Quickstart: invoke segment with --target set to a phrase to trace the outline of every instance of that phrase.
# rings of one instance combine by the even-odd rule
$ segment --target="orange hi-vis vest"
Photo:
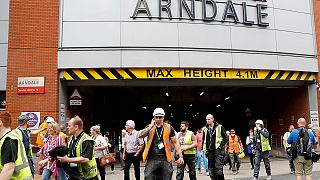
[[[164,128],[163,133],[163,140],[166,156],[168,162],[171,162],[172,159],[171,154],[170,137],[169,137],[171,130],[171,126],[169,124],[165,123],[163,125]],[[149,150],[150,150],[151,144],[155,134],[156,126],[149,131],[147,140],[145,148],[143,154],[143,161],[145,162],[147,158]]]
[[[234,141],[231,136],[230,134],[229,138],[229,142],[228,149],[229,153],[240,153],[242,149],[241,139],[236,135],[234,137]]]

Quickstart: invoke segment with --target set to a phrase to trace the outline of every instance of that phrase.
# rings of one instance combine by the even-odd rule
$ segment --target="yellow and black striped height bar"
[[[125,68],[120,69],[116,68],[98,68],[96,69],[69,69],[63,70],[63,79],[68,81],[73,80],[99,80],[108,79],[112,80],[121,79],[156,79],[189,78],[221,79],[241,79],[280,80],[303,81],[314,81],[316,73],[312,72],[303,72],[287,71],[265,70],[255,70],[233,69],[206,69],[184,68],[135,68],[131,69]]]

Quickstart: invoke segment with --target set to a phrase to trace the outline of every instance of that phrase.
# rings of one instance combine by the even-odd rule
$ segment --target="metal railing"
[[[271,142],[270,142],[272,147],[278,148],[279,147],[283,147],[282,140],[283,136],[281,135],[276,134],[272,134],[271,137]]]

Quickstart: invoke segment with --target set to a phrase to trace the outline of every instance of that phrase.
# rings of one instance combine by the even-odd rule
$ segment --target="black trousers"
[[[130,176],[129,172],[131,165],[132,164],[133,164],[135,173],[135,176],[136,180],[140,180],[140,160],[139,156],[134,156],[135,153],[126,153],[124,163],[125,161],[124,174],[124,180],[130,180]]]
[[[179,180],[183,180],[184,178],[184,170],[186,165],[188,166],[189,170],[189,179],[192,180],[196,180],[196,176],[195,163],[195,154],[183,154],[183,156],[184,164],[178,165],[177,166],[177,170],[176,179]]]
[[[101,179],[101,180],[105,180],[105,176],[106,172],[105,173],[105,168],[100,166],[99,162],[99,158],[96,158],[97,167],[99,171]]]
[[[253,170],[254,166],[254,161],[255,155],[253,154],[249,154],[251,167]]]
[[[211,179],[214,180],[224,180],[223,168],[224,162],[224,158],[225,152],[224,154],[224,149],[216,149],[218,150],[209,151],[208,154],[208,160],[209,174]]]

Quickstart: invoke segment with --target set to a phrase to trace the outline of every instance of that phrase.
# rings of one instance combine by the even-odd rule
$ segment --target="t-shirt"
[[[80,156],[87,158],[90,160],[93,158],[93,152],[94,142],[90,141],[84,141],[82,144],[82,151],[80,154]],[[69,167],[71,166],[67,163],[64,163],[63,167],[67,174],[74,179],[79,179],[83,178],[82,174],[80,172],[77,168],[78,167]],[[71,143],[69,151],[70,151],[70,158],[71,157],[75,157],[75,148],[72,148],[73,146],[72,142],[80,138],[82,138],[81,137],[84,133],[85,132],[81,133],[80,132],[79,136],[74,139],[69,143]],[[72,150],[73,152],[72,154],[71,152]]]
[[[178,138],[179,142],[180,145],[184,145],[184,140],[186,133],[181,133],[183,132],[179,133],[179,134]],[[191,139],[192,141],[196,141],[197,140],[195,135],[192,133]]]
[[[202,148],[202,140],[203,136],[202,138],[203,134],[204,133],[197,133],[196,137],[197,141],[197,150],[200,150],[201,152]]]
[[[18,141],[16,140],[10,139],[12,138],[7,137],[4,142],[1,148],[1,165],[3,165],[12,162],[14,163],[17,159],[18,145]]]
[[[150,149],[148,156],[149,159],[160,160],[165,160],[166,158],[165,152],[165,148],[164,147],[161,149],[158,148],[158,144],[160,144],[162,142],[164,146],[163,139],[163,126],[161,127],[156,127],[156,131],[155,132],[154,137],[151,144]],[[175,132],[173,127],[171,125],[171,128],[169,136],[170,138],[175,136]]]

